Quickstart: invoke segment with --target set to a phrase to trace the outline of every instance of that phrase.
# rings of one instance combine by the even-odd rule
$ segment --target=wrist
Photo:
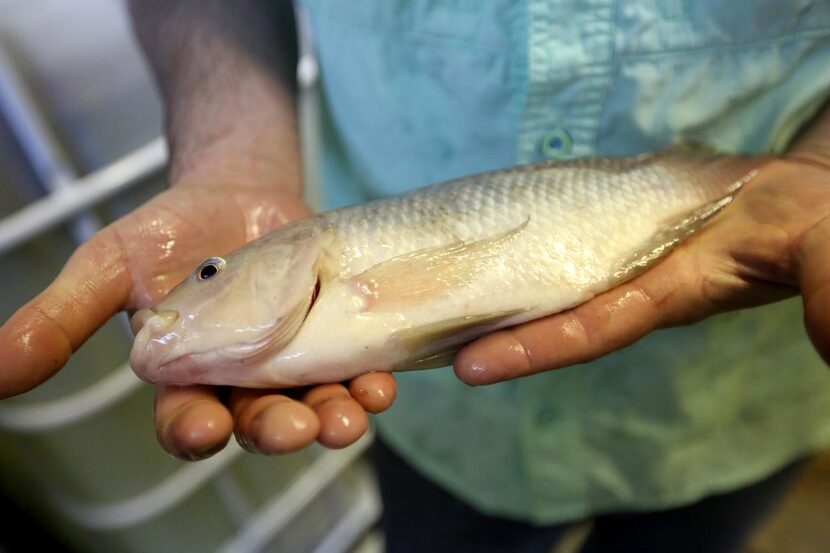
[[[247,89],[237,97],[241,102],[226,103],[217,108],[210,122],[200,121],[200,115],[182,110],[168,120],[168,135],[170,151],[169,178],[172,186],[196,182],[219,182],[241,186],[277,186],[288,196],[302,197],[302,179],[297,127],[293,110],[286,106],[292,99],[285,94],[281,97],[278,91],[269,91],[268,95]],[[240,103],[246,103],[252,107],[243,108]]]
[[[157,78],[166,109],[165,123],[170,151],[170,181],[176,186],[186,183],[219,183],[254,186],[279,186],[288,195],[301,195],[299,150],[295,117],[294,83],[293,18],[289,4],[261,1],[234,3],[221,0],[188,0],[170,3],[157,0],[131,0],[130,5],[136,32]]]
[[[290,88],[248,60],[227,52],[217,53],[215,57],[216,66],[203,72],[200,80],[180,79],[168,93],[166,127],[170,150],[170,182],[175,183],[186,181],[223,180],[227,182],[243,180],[250,185],[281,184],[289,194],[302,195],[300,159],[294,97]]]

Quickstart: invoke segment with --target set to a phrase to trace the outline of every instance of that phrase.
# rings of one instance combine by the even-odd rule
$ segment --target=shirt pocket
[[[619,55],[616,73],[605,100],[597,142],[598,150],[605,153],[626,154],[662,148],[682,138],[708,143],[725,151],[738,152],[779,152],[785,149],[800,127],[812,118],[830,93],[830,28],[822,32],[803,32],[745,44],[722,44],[706,47],[701,42],[697,51],[679,50]]]

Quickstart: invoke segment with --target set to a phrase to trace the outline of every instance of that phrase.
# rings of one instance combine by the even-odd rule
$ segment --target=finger
[[[656,328],[700,318],[712,309],[690,291],[696,287],[687,281],[689,270],[681,267],[687,260],[685,256],[669,258],[640,277],[598,296],[574,309],[486,336],[465,347],[457,354],[454,364],[455,373],[463,381],[471,385],[481,385],[589,361],[631,344]]]
[[[371,373],[359,376],[352,380],[349,385],[349,393],[358,403],[363,409],[371,413],[379,413],[389,408],[395,399],[397,391],[396,386],[396,382],[394,376],[388,373]]]
[[[312,443],[318,436],[320,424],[317,416],[311,408],[284,395],[268,391],[239,388],[231,392],[230,403],[235,422],[234,429],[237,441],[246,449],[250,451],[269,455],[285,453],[300,449]]]
[[[0,329],[0,349],[3,353],[3,365],[0,371],[0,398],[25,392],[49,378],[63,366],[74,351],[114,314],[124,306],[131,292],[131,280],[127,267],[125,253],[114,231],[105,229],[77,249],[58,276],[47,289],[17,311]]]
[[[163,448],[173,455],[184,460],[199,460],[210,456],[221,450],[228,443],[233,427],[233,421],[229,412],[220,401],[215,388],[207,386],[190,386],[186,387],[166,386],[156,386],[155,419],[157,437]]]
[[[328,384],[312,388],[303,398],[303,402],[314,410],[320,421],[320,432],[317,439],[323,445],[330,448],[340,448],[348,446],[358,440],[366,431],[368,427],[368,418],[366,412],[356,400],[352,398],[347,389],[339,384]]]
[[[825,361],[830,363],[830,250],[828,246],[830,238],[830,218],[825,218],[811,229],[804,237],[797,251],[797,276],[803,298],[805,323],[808,334],[817,350]]]

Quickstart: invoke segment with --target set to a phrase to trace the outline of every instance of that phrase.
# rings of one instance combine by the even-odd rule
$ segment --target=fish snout
[[[155,334],[163,332],[175,323],[179,316],[179,312],[172,310],[165,310],[141,309],[132,316],[130,321],[133,332],[137,335],[140,331],[146,327],[150,334]]]
[[[161,366],[170,359],[175,350],[175,345],[167,340],[170,329],[179,317],[179,312],[171,310],[165,310],[141,309],[131,317],[131,326],[136,335],[130,357],[130,362],[136,374],[142,379],[153,382],[157,379],[156,373]]]

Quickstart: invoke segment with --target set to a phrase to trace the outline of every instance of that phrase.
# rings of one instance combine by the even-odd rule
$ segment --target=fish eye
[[[197,279],[201,281],[209,279],[219,273],[225,265],[225,260],[218,257],[212,257],[202,262],[196,270]]]

